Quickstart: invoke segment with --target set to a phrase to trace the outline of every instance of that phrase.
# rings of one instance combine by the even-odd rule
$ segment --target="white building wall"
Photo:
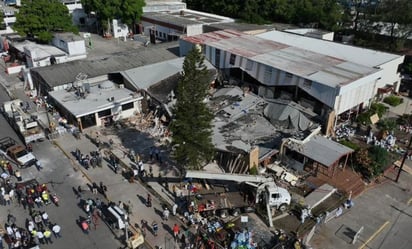
[[[198,35],[203,33],[203,25],[201,24],[197,24],[195,25],[189,25],[186,27],[187,31],[186,29],[187,36],[191,36]]]
[[[365,107],[369,105],[374,97],[376,93],[373,89],[376,89],[377,79],[381,77],[383,71],[379,71],[375,73],[362,78],[347,85],[341,86],[339,90],[338,89],[339,94],[336,98],[334,109],[337,114],[340,114],[355,107],[360,104],[363,103]]]
[[[115,38],[119,38],[121,37],[125,38],[128,36],[129,32],[128,26],[127,25],[120,22],[120,20],[113,19],[112,23],[113,37]]]
[[[81,55],[85,55],[86,54],[86,50],[85,41],[83,40],[75,40],[77,41],[73,41],[67,42],[67,49],[69,49],[65,52],[68,52],[69,56]]]
[[[387,85],[385,84],[396,84],[396,86],[395,91],[398,92],[399,90],[400,83],[401,79],[400,77],[400,73],[398,73],[398,69],[399,65],[403,63],[404,61],[405,56],[402,56],[398,58],[388,62],[379,66],[383,71],[381,77],[377,82],[376,88],[374,89],[375,95],[377,92],[377,88],[381,88],[385,86]]]
[[[143,7],[143,11],[144,13],[151,12],[171,11],[177,11],[182,9],[186,9],[186,3],[178,2],[171,4],[160,2],[158,3],[153,4],[151,3],[146,3],[146,6]]]

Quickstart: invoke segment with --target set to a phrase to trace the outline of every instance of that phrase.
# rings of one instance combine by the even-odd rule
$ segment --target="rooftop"
[[[55,57],[67,55],[66,54],[66,53],[60,49],[56,47],[49,45],[41,45],[30,41],[26,41],[22,43],[14,43],[13,46],[19,50],[19,51],[24,52],[24,48],[28,49],[31,53],[31,54],[33,61],[43,60],[52,56],[57,56]]]
[[[93,113],[111,108],[118,108],[122,105],[133,101],[140,97],[129,90],[125,88],[118,88],[115,84],[110,81],[105,81],[95,84],[89,88],[89,93],[85,93],[85,97],[80,97],[78,93],[75,89],[53,91],[48,94],[61,105],[63,106],[76,117],[81,117]],[[108,100],[113,97],[114,101],[110,101]]]
[[[85,41],[83,40],[85,39],[80,36],[72,33],[66,32],[62,33],[55,33],[54,36],[56,38],[58,38],[67,42],[74,41]]]
[[[324,40],[312,38],[300,35],[277,31],[271,31],[257,35],[257,36],[261,38],[276,42],[280,42],[286,44],[309,51],[321,53],[327,56],[338,58],[347,61],[369,67],[379,66],[385,63],[400,57],[399,55],[382,52],[370,49],[362,48]]]
[[[296,47],[291,46],[290,44],[273,41],[256,36],[246,34],[238,31],[230,30],[223,30],[204,34],[182,38],[182,39],[195,44],[205,44],[249,59],[253,61],[279,69],[301,77],[333,87],[350,83],[365,76],[380,70],[359,64],[337,57],[322,54]]]
[[[180,11],[164,13],[165,12],[147,12],[143,14],[142,18],[152,19],[165,23],[174,25],[182,27],[189,25],[196,25],[209,24],[227,22],[233,22],[234,20],[230,18],[225,17],[207,13],[186,9]]]
[[[290,28],[294,28],[295,26],[288,24],[275,23],[268,25],[263,25],[246,23],[234,22],[227,22],[229,23],[212,24],[205,26],[204,29],[205,33],[207,32],[211,32],[219,30],[224,30],[228,29],[235,30],[247,33],[256,33],[267,32],[267,31],[276,29],[277,30],[282,30]]]
[[[334,141],[324,137],[320,135],[316,135],[312,137],[306,142],[301,144],[294,142],[290,140],[287,144],[287,147],[298,152],[307,157],[328,167],[332,165],[341,158],[341,157],[353,152],[353,150],[345,146]]]
[[[179,58],[173,59],[143,66],[127,70],[121,72],[122,76],[126,78],[130,82],[135,85],[136,89],[143,89],[147,90],[150,86],[163,80],[175,74],[183,71],[183,63],[185,59],[183,56]],[[208,70],[209,69],[215,69],[206,59],[204,62]]]
[[[102,58],[98,58],[91,60],[81,60],[39,68],[32,69],[32,72],[36,73],[51,87],[58,86],[74,82],[77,76],[80,72],[86,74],[90,78],[98,76],[105,75],[109,73],[118,72],[162,61],[173,59],[178,57],[177,42],[170,42],[168,43],[160,44],[156,45],[123,52],[119,52],[108,55]]]

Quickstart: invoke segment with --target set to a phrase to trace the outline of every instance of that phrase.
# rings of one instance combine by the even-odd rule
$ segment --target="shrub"
[[[363,148],[357,151],[355,155],[356,161],[356,170],[360,172],[365,178],[370,179],[379,175],[388,164],[389,162],[389,153],[384,149],[378,146],[373,146],[368,149]]]
[[[376,115],[377,113],[380,119],[386,112],[387,112],[389,108],[383,104],[381,103],[373,103],[373,105],[372,103],[369,111],[372,112],[371,115],[371,116],[376,113]]]
[[[392,118],[384,118],[386,119],[381,119],[377,124],[380,129],[388,131],[392,131],[396,129],[397,124],[396,119]]]
[[[347,140],[343,140],[339,141],[339,143],[354,150],[355,151],[359,150],[360,148],[361,147],[357,144],[352,142],[353,141]]]
[[[400,105],[403,101],[403,99],[399,97],[392,95],[391,96],[385,97],[383,101],[383,102],[388,104],[392,106],[396,106]]]
[[[375,114],[377,114],[379,117],[380,118],[387,112],[389,108],[383,104],[381,103],[372,103],[369,109],[358,115],[357,121],[362,124],[367,125],[371,124],[370,117]]]
[[[249,174],[252,175],[258,175],[258,169],[256,165],[254,163],[253,168],[252,166],[249,170]]]

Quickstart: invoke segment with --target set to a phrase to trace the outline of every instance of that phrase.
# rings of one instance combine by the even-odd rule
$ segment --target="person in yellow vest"
[[[49,196],[49,195],[47,191],[43,191],[42,193],[42,197],[43,201],[46,205],[50,203]]]
[[[46,244],[50,244],[48,243],[52,244],[53,242],[51,239],[52,232],[47,228],[43,231],[43,232]]]

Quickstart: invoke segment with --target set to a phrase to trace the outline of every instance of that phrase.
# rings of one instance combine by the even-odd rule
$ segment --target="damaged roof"
[[[215,114],[213,125],[213,134],[212,141],[217,149],[225,151],[239,151],[249,152],[252,146],[263,141],[266,142],[271,140],[278,135],[275,128],[263,115],[263,109],[265,104],[265,100],[251,93],[245,93],[238,87],[220,88],[207,103]]]
[[[324,137],[320,135],[316,135],[312,137],[306,142],[301,144],[291,140],[287,143],[287,147],[317,162],[318,162],[327,167],[330,167],[342,157],[353,152],[354,150],[330,139]]]
[[[379,69],[363,65],[350,60],[346,57],[334,55],[328,55],[305,49],[279,40],[275,41],[268,39],[261,35],[257,36],[250,35],[234,30],[220,30],[218,31],[180,38],[183,40],[193,44],[206,45],[250,60],[254,62],[269,66],[322,84],[331,87],[335,87],[345,85],[357,80],[365,76],[373,74],[379,71]]]

